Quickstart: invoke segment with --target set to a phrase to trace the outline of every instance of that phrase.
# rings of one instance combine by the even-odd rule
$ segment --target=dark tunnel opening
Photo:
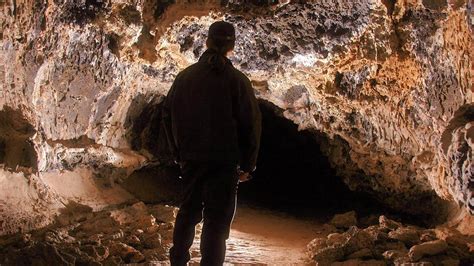
[[[354,210],[364,215],[376,212],[382,207],[368,195],[352,191],[347,187],[331,166],[326,156],[321,152],[320,143],[324,137],[320,134],[306,130],[298,131],[298,126],[278,113],[278,108],[269,102],[260,101],[259,105],[262,113],[262,130],[261,145],[256,170],[253,174],[253,180],[239,185],[239,200],[241,204],[281,211],[301,216],[329,216],[335,213]]]
[[[283,117],[282,110],[267,101],[259,100],[259,104],[262,114],[262,129],[261,144],[256,170],[253,174],[253,180],[239,185],[238,204],[282,212],[298,216],[327,218],[334,214],[354,210],[362,216],[389,211],[379,201],[364,193],[351,191],[332,167],[327,158],[323,153],[320,145],[329,141],[325,135],[319,132],[306,130],[298,131],[298,126],[291,121]],[[179,205],[176,201],[179,197],[179,174],[173,165],[162,156],[163,152],[160,148],[164,147],[166,143],[159,143],[164,139],[159,137],[163,133],[160,126],[161,116],[162,98],[151,95],[139,95],[132,103],[125,125],[128,130],[128,136],[132,149],[147,155],[151,161],[159,160],[160,164],[151,164],[136,170],[123,184],[126,189],[140,199],[148,203],[164,202]]]
[[[6,106],[0,112],[0,164],[2,164],[9,169],[23,171],[26,173],[37,171],[37,157],[38,157],[33,144],[30,138],[34,135],[36,131],[29,121],[28,121],[20,110],[16,110]]]

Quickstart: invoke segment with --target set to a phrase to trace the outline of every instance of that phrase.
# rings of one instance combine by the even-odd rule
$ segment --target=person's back
[[[241,124],[236,116],[240,107],[238,99],[239,94],[245,93],[247,78],[232,66],[225,58],[220,58],[213,50],[208,50],[202,56],[199,62],[187,68],[176,78],[173,90],[173,102],[171,106],[171,112],[173,124],[173,135],[179,145],[178,157],[182,160],[222,161],[239,163],[239,155],[237,126]],[[255,106],[248,106],[248,113],[252,112]],[[224,62],[215,62],[220,60]]]
[[[233,47],[235,38],[233,26],[225,22],[217,22],[210,26],[207,44],[209,49],[202,55],[198,62],[178,74],[166,98],[163,109],[163,121],[169,144],[174,155],[182,166],[182,174],[184,186],[183,199],[177,218],[173,238],[173,246],[170,252],[171,265],[185,265],[189,260],[189,249],[193,242],[195,226],[204,218],[204,223],[201,240],[202,265],[221,265],[225,257],[225,241],[229,235],[230,226],[235,210],[235,205],[238,182],[246,180],[255,168],[261,130],[261,117],[252,87],[247,77],[235,68],[225,56]]]

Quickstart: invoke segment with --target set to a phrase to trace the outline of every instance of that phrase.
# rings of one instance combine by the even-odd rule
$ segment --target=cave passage
[[[0,164],[2,164],[8,168],[13,169],[17,169],[18,167],[29,168],[36,171],[37,169],[37,155],[33,145],[30,139],[35,133],[34,127],[29,123],[20,110],[15,110],[5,106],[4,109],[0,111]]]
[[[260,101],[259,105],[262,113],[262,128],[261,145],[256,170],[253,174],[254,180],[239,185],[239,202],[244,205],[248,205],[286,212],[296,215],[311,216],[330,215],[339,212],[355,210],[359,213],[368,214],[381,207],[367,195],[351,191],[344,183],[331,166],[326,156],[322,154],[319,143],[324,137],[320,134],[306,130],[298,131],[297,125],[282,116],[277,107],[267,101]]]

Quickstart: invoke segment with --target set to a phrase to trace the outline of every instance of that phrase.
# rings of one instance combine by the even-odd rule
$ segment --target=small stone
[[[347,241],[347,237],[343,234],[338,233],[335,233],[328,235],[327,240],[327,245],[330,246],[342,245]]]
[[[414,262],[416,263],[410,262],[407,262],[403,263],[397,263],[397,265],[404,266],[432,266],[434,265],[430,262]]]
[[[168,222],[170,223],[164,223],[159,225],[160,229],[169,230],[173,230],[174,228],[174,223],[172,222]]]
[[[421,232],[420,237],[420,241],[422,242],[426,242],[433,241],[437,239],[435,232],[432,230],[425,230]]]
[[[349,234],[349,238],[344,245],[344,249],[346,253],[346,254],[350,254],[359,250],[373,247],[374,243],[374,242],[370,234],[366,232],[355,227],[353,227],[344,234]]]
[[[117,240],[122,238],[126,235],[125,234],[121,229],[117,229],[119,230],[107,236],[106,239]]]
[[[344,258],[344,252],[342,247],[327,247],[319,250],[317,250],[312,254],[310,254],[311,259],[319,263],[330,263],[334,262],[339,261]]]
[[[67,238],[71,236],[67,235],[65,235],[60,233],[60,232],[53,230],[54,231],[50,231],[46,232],[44,238],[45,242],[47,242],[53,244],[59,244],[66,241]]]
[[[101,246],[95,246],[95,250],[97,255],[99,259],[99,260],[103,260],[107,258],[109,255],[109,251],[108,247],[100,245]]]
[[[145,228],[156,225],[156,220],[154,216],[150,214],[147,214],[149,215],[145,215],[138,218],[140,219],[137,219],[136,224],[135,226],[139,228]]]
[[[155,225],[145,228],[145,232],[148,234],[150,234],[160,231],[160,229],[161,229],[159,225]]]
[[[341,214],[337,214],[333,217],[329,223],[333,225],[337,228],[349,228],[349,227],[357,225],[357,220],[356,213],[355,211],[351,211],[346,213]]]
[[[447,260],[443,260],[441,263],[442,266],[456,266],[460,265],[460,260],[456,259],[445,259]]]
[[[388,250],[383,253],[383,257],[388,260],[395,260],[399,258],[407,256],[407,251],[405,250]]]
[[[412,261],[416,261],[420,260],[424,256],[428,255],[432,256],[443,252],[447,250],[448,246],[445,240],[436,240],[434,241],[426,242],[412,247],[409,252],[409,256]]]
[[[401,256],[397,258],[393,261],[395,265],[400,265],[408,263],[412,263],[410,258],[408,256],[408,252],[405,256]]]
[[[369,226],[369,227],[362,230],[366,232],[372,237],[373,241],[377,241],[382,242],[388,240],[388,234],[381,229],[378,225]]]
[[[134,228],[145,228],[156,224],[155,219],[150,213],[149,215],[146,205],[142,202],[138,202],[129,207],[123,208],[124,209],[115,210],[111,211],[111,216],[115,222],[121,225],[128,225]]]
[[[86,235],[101,233],[109,234],[115,232],[119,226],[119,224],[109,215],[107,215],[104,213],[97,216],[90,220],[88,220],[75,229],[76,232],[80,232],[85,234]]]
[[[165,249],[161,248],[157,248],[155,249],[147,249],[143,251],[143,255],[145,256],[147,261],[166,261],[169,259],[167,253]]]
[[[134,263],[143,261],[146,258],[139,251],[132,247],[123,243],[118,242],[113,244],[110,248],[110,254],[120,256],[125,262],[130,263]]]
[[[124,263],[122,259],[118,256],[112,256],[108,257],[104,262],[104,265],[115,265],[113,266],[118,265],[116,266],[120,265],[123,265]]]
[[[412,228],[402,227],[400,227],[395,230],[388,233],[388,235],[390,238],[398,240],[403,242],[409,246],[412,246],[419,243],[420,241],[420,235],[418,231]]]
[[[171,240],[172,240],[173,236],[174,223],[166,223],[164,224],[160,224],[158,228],[158,232],[161,236],[162,239],[166,241]]]
[[[166,223],[170,222],[174,222],[178,211],[178,208],[167,205],[155,205],[149,208],[149,212],[156,218],[156,221]]]
[[[382,228],[386,228],[390,230],[395,230],[400,227],[402,226],[402,224],[393,220],[389,219],[383,215],[379,217],[379,224]]]
[[[371,258],[373,255],[372,251],[368,248],[364,248],[351,254],[346,258],[351,259],[362,259]]]
[[[383,266],[387,265],[384,261],[374,260],[363,260],[355,259],[351,259],[346,261],[340,262],[335,262],[330,265],[332,266]]]
[[[144,236],[144,240],[143,242],[146,248],[152,249],[161,247],[162,245],[162,239],[160,234],[159,233],[155,233],[153,234]]]
[[[473,236],[469,236],[463,235],[458,231],[452,228],[448,228],[444,227],[442,228],[436,228],[434,231],[438,239],[445,240],[447,244],[454,246],[466,252],[469,252],[469,248],[468,243],[474,243],[474,238]]]
[[[56,221],[60,226],[64,226],[77,222],[82,222],[93,217],[93,212],[92,214],[93,209],[89,206],[78,203],[73,201],[69,201],[69,202],[65,207],[65,208],[59,210],[60,214],[56,217]]]
[[[105,260],[109,255],[109,250],[107,247],[101,246],[86,245],[79,248],[88,255],[96,260],[101,261]]]
[[[141,245],[141,242],[139,238],[135,235],[131,235],[127,237],[125,241],[128,245],[135,247],[137,247]]]
[[[100,245],[101,243],[101,241],[104,236],[103,234],[93,234],[83,241],[83,244]]]
[[[307,250],[309,254],[312,254],[319,250],[327,247],[328,246],[327,241],[325,238],[314,238],[307,246]]]

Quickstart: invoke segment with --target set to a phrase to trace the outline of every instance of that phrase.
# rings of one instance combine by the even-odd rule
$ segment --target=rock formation
[[[370,193],[391,206],[408,212],[441,215],[447,202],[467,212],[474,212],[473,175],[474,124],[473,31],[474,16],[472,5],[464,0],[248,1],[60,0],[49,1],[1,0],[0,33],[0,162],[3,166],[0,175],[0,235],[40,227],[52,222],[54,214],[71,199],[99,210],[111,204],[123,203],[133,197],[117,185],[134,171],[156,160],[157,136],[159,132],[159,106],[178,71],[195,62],[204,49],[207,28],[214,20],[223,19],[234,23],[237,29],[237,45],[231,61],[250,77],[259,99],[273,103],[281,115],[306,129],[318,132],[323,150],[350,188]]]
[[[340,231],[347,226],[337,226],[333,228],[334,232],[324,237],[316,238],[310,242],[307,248],[307,252],[312,261],[324,265],[382,265],[403,265],[412,263],[416,265],[471,265],[474,261],[473,236],[466,236],[451,228],[441,227],[434,229],[429,229],[406,225],[390,219],[384,216],[380,216],[377,222],[370,224],[365,228],[361,229],[356,226],[361,225],[355,219],[347,231]],[[345,217],[351,217],[355,213],[347,213],[336,216],[335,220]]]

